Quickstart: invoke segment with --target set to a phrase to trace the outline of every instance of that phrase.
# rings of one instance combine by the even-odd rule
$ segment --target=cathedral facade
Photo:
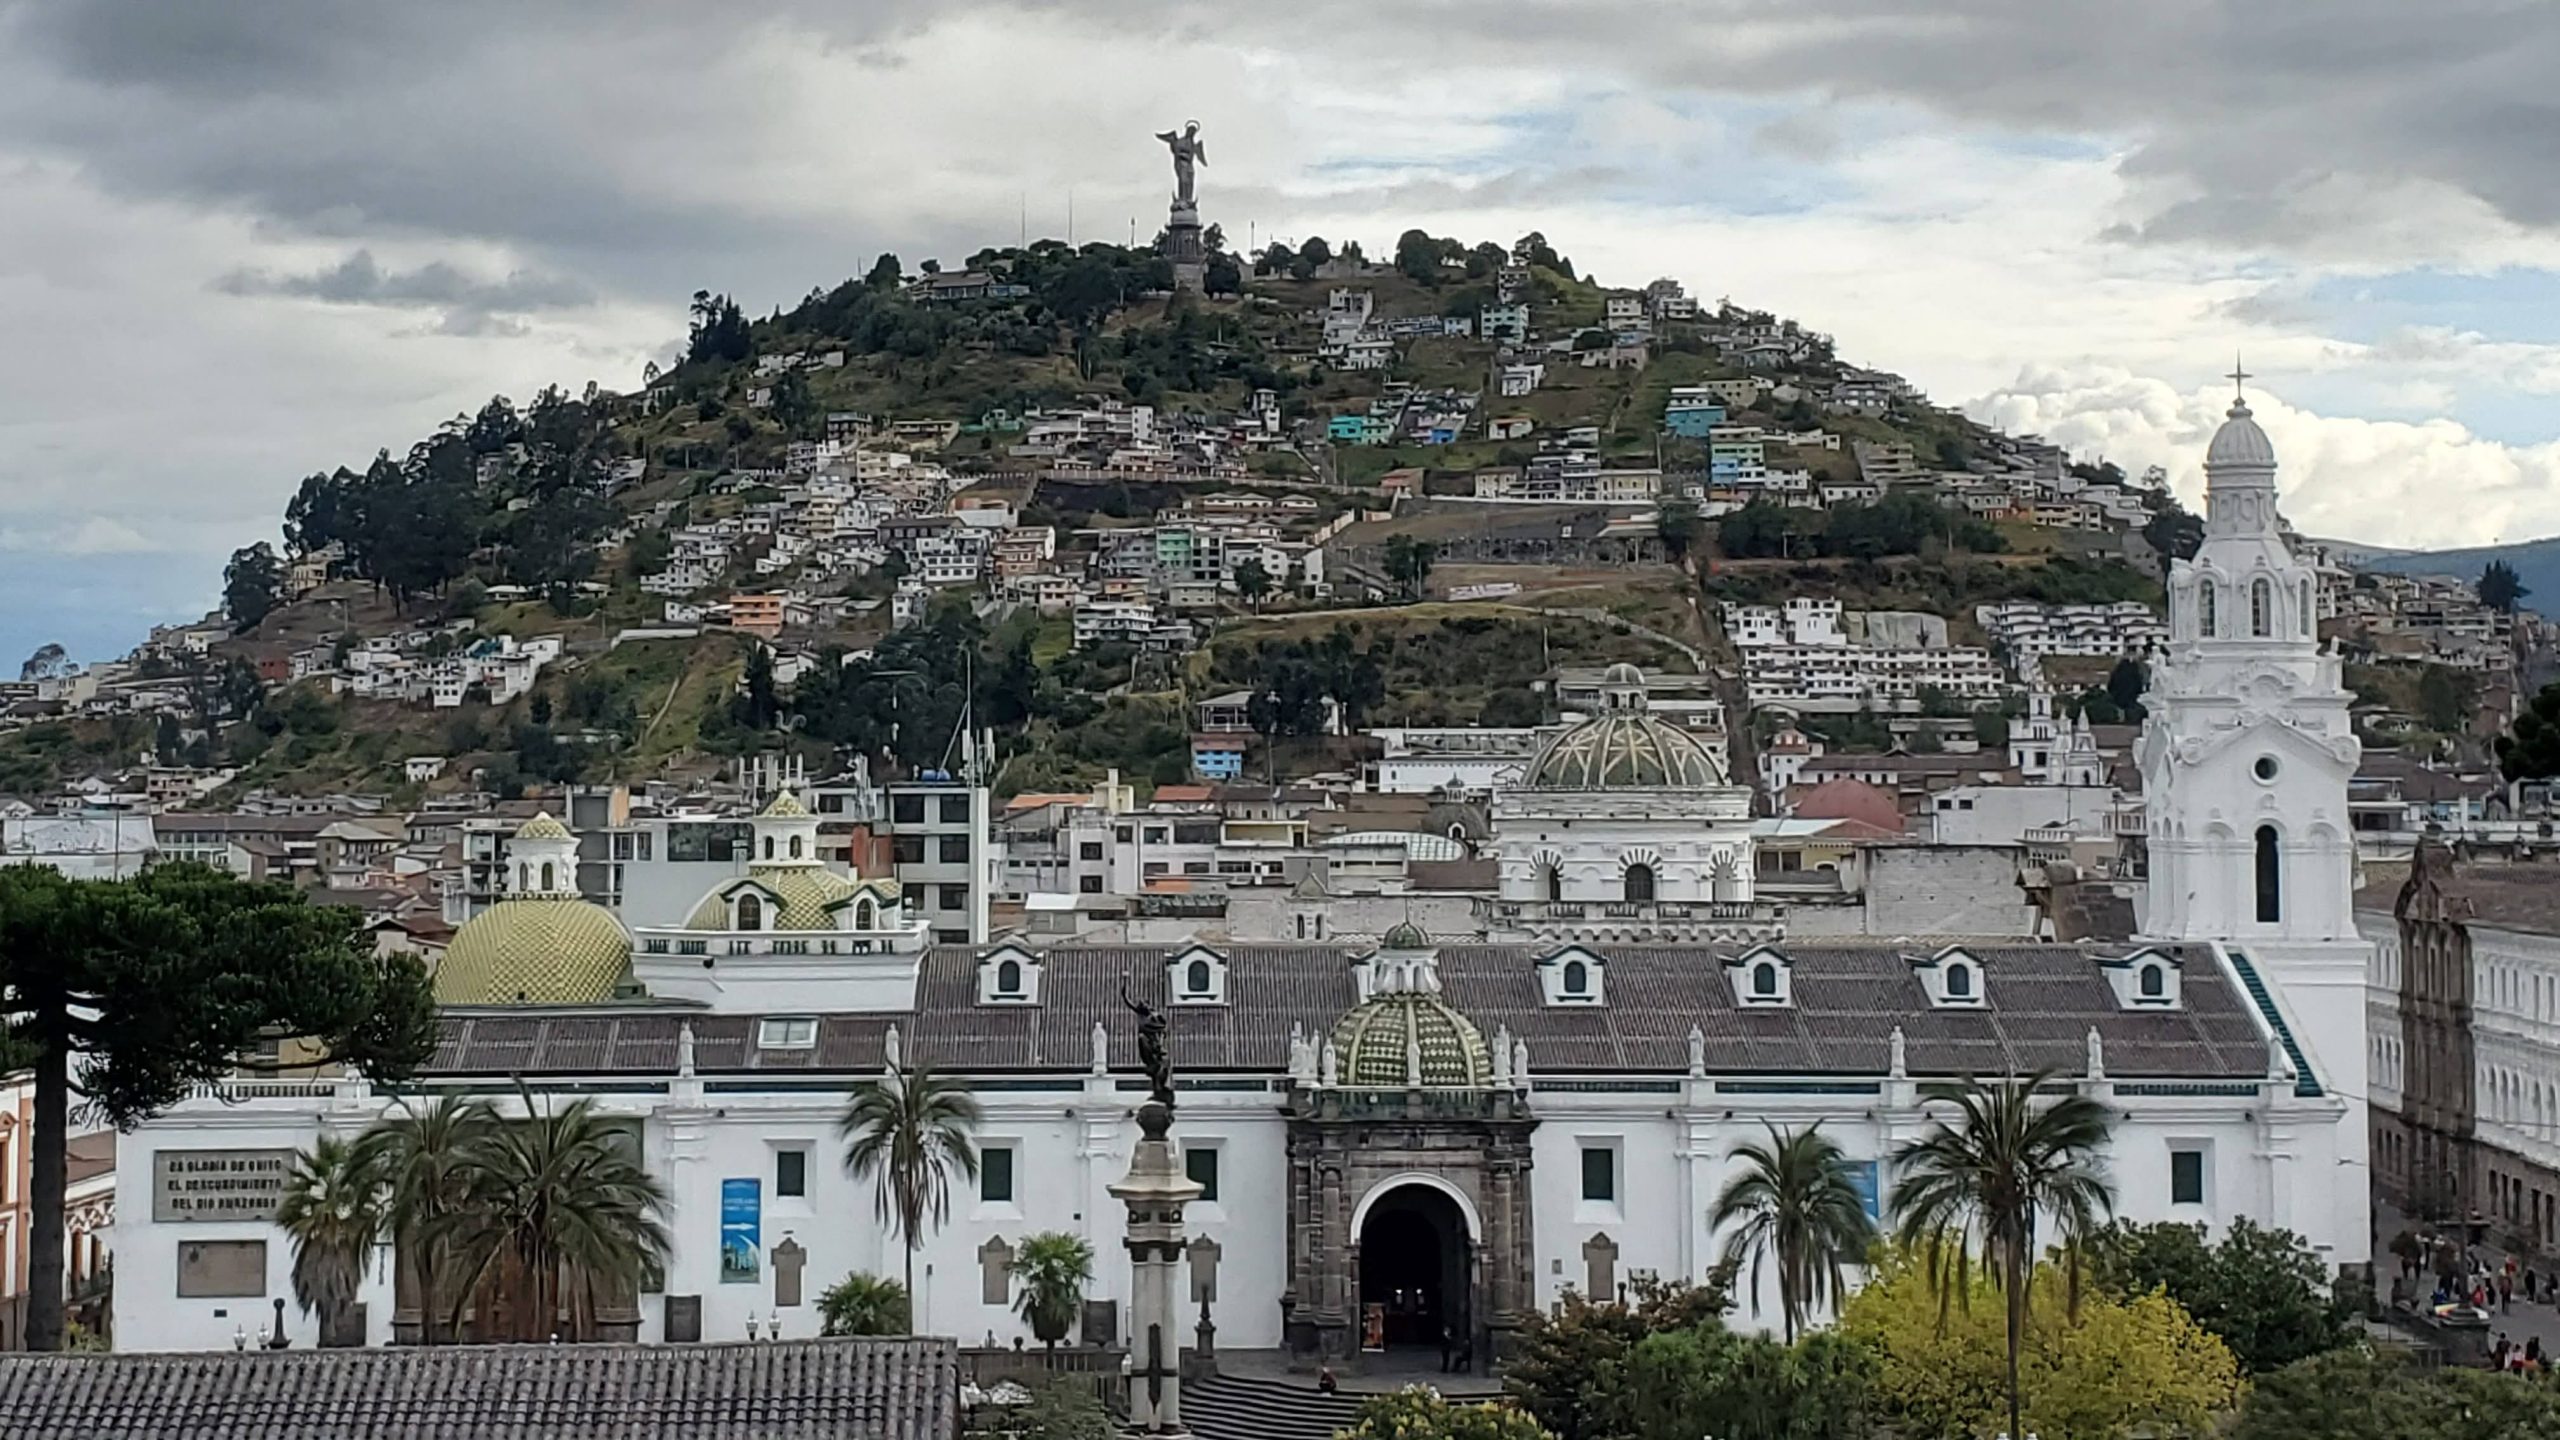
[[[1106,1188],[1126,1170],[1147,1091],[1124,993],[1168,1012],[1177,1101],[1172,1139],[1202,1196],[1186,1208],[1185,1307],[1215,1324],[1217,1344],[1348,1366],[1375,1350],[1450,1343],[1497,1360],[1520,1321],[1571,1291],[1612,1296],[1643,1279],[1703,1280],[1723,1251],[1707,1218],[1740,1143],[1819,1122],[1853,1160],[1872,1212],[1887,1213],[1892,1151],[1934,1123],[1930,1083],[2041,1072],[2104,1103],[2116,1118],[2107,1160],[2121,1215],[2220,1226],[2242,1217],[2296,1229],[2338,1266],[2368,1260],[2360,948],[2346,910],[2345,778],[2356,758],[2334,662],[2311,639],[2300,568],[2277,529],[2271,448],[2241,405],[2213,442],[2208,540],[2172,579],[2172,644],[2141,748],[2152,823],[2144,939],[2110,944],[1793,940],[1754,891],[1747,794],[1697,742],[1645,714],[1640,676],[1613,676],[1598,714],[1552,738],[1496,806],[1499,896],[1488,922],[1463,938],[1400,925],[1367,944],[938,946],[892,883],[839,874],[816,859],[814,821],[787,796],[752,823],[753,861],[671,925],[631,933],[563,888],[574,841],[554,822],[531,823],[512,846],[522,883],[457,936],[438,977],[443,1041],[409,1095],[380,1095],[355,1077],[238,1081],[138,1128],[119,1174],[117,1341],[125,1349],[222,1348],[290,1293],[291,1246],[271,1221],[278,1159],[447,1090],[486,1095],[511,1112],[586,1097],[625,1127],[669,1192],[670,1263],[595,1303],[599,1333],[673,1342],[818,1333],[817,1293],[850,1272],[898,1276],[909,1258],[845,1163],[836,1124],[852,1089],[919,1062],[966,1079],[981,1103],[980,1170],[914,1254],[919,1329],[999,1345],[1027,1338],[1008,1264],[1029,1235],[1078,1234],[1100,1255],[1085,1338],[1123,1341],[1130,1272],[1117,1258],[1122,1212]],[[415,1322],[385,1254],[363,1286],[362,1338],[384,1344]],[[1776,1325],[1774,1283],[1738,1296],[1740,1323]],[[193,1201],[188,1176],[241,1176],[220,1206]],[[287,1309],[282,1324],[309,1345],[318,1323]]]

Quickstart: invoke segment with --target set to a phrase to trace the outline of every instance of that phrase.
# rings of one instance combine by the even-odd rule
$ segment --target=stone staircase
[[[1364,1397],[1348,1393],[1322,1394],[1309,1386],[1264,1379],[1221,1375],[1184,1383],[1181,1395],[1183,1421],[1202,1440],[1327,1440],[1355,1422]]]

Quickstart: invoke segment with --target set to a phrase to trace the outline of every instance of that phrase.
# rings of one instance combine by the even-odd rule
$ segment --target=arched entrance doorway
[[[1472,1348],[1474,1259],[1467,1215],[1444,1189],[1408,1182],[1383,1191],[1368,1205],[1360,1229],[1359,1292],[1363,1348],[1417,1348],[1438,1350],[1446,1339],[1451,1349]]]

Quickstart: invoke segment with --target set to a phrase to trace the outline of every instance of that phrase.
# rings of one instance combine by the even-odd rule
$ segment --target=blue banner
[[[720,1279],[722,1283],[752,1283],[759,1278],[761,1243],[761,1181],[755,1178],[729,1178],[722,1180],[720,1215]]]
[[[1874,1159],[1861,1162],[1849,1162],[1847,1169],[1851,1182],[1859,1194],[1863,1208],[1871,1220],[1882,1220],[1879,1169],[1879,1162]]]

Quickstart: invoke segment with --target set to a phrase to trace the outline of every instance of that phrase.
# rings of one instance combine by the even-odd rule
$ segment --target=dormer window
[[[1537,964],[1546,1003],[1552,1006],[1598,1006],[1606,1003],[1605,989],[1606,959],[1581,947],[1570,947],[1542,957]]]
[[[978,963],[979,1003],[986,1005],[1027,1005],[1039,1003],[1039,990],[1042,965],[1038,956],[1017,946],[1007,945],[988,952]]]
[[[2146,948],[2121,958],[2099,961],[2121,1009],[2132,1010],[2152,1009],[2171,1010],[2181,1008],[2180,987],[2182,964],[2172,952]]]
[[[1742,1008],[1784,1008],[1792,1005],[1792,960],[1773,946],[1761,945],[1725,963],[1727,976],[1734,989],[1736,1004]]]
[[[865,897],[857,901],[854,911],[854,929],[867,931],[875,928],[876,908],[871,898]]]
[[[1169,988],[1175,1003],[1190,1005],[1213,1005],[1226,1003],[1225,986],[1228,967],[1223,956],[1205,947],[1194,947],[1173,956],[1168,965]]]
[[[764,911],[761,899],[752,892],[738,895],[735,905],[735,928],[740,931],[757,931],[763,928]]]
[[[1981,1008],[1986,1004],[1985,977],[1980,962],[1961,948],[1949,947],[1924,960],[1916,959],[1912,962],[1933,1005],[1942,1008]]]
[[[809,1016],[768,1017],[759,1022],[758,1045],[762,1049],[791,1050],[813,1049],[816,1041],[817,1019]]]

